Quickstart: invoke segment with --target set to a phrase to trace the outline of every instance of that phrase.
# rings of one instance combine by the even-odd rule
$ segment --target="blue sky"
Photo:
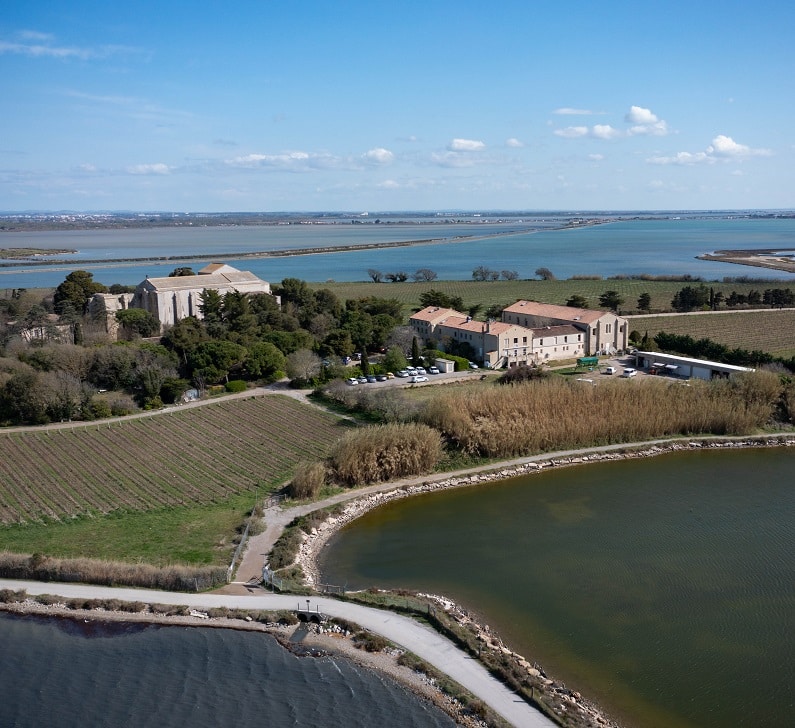
[[[0,19],[0,210],[345,211],[432,210],[571,210],[795,208],[795,6],[782,0],[669,2],[506,0],[488,4],[471,0],[411,0],[392,2],[263,0],[228,3],[43,1],[6,4]]]

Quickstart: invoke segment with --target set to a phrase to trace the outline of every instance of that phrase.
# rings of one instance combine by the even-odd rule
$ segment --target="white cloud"
[[[510,138],[506,140],[505,145],[510,148],[521,148],[525,146],[519,139],[515,138]]]
[[[625,116],[625,121],[633,125],[625,131],[608,124],[597,124],[590,127],[584,126],[571,126],[556,130],[552,133],[564,138],[576,138],[589,137],[604,140],[610,140],[618,138],[642,135],[659,136],[664,136],[670,133],[667,123],[663,120],[658,118],[651,110],[633,105]],[[585,110],[567,109],[559,109],[555,113],[585,113]]]
[[[629,136],[643,135],[664,136],[669,133],[667,122],[660,119],[649,109],[633,105],[625,116],[625,122],[633,124],[627,132]]]
[[[588,155],[588,159],[592,161],[601,161],[605,159],[605,156],[601,154],[595,153],[594,154],[590,154]]]
[[[127,173],[135,175],[166,175],[171,172],[171,168],[167,165],[163,163],[155,163],[153,164],[144,164],[134,165],[127,168]]]
[[[698,164],[713,164],[718,161],[739,160],[759,156],[768,156],[772,154],[771,150],[762,148],[754,149],[742,144],[737,143],[730,137],[723,135],[717,135],[705,151],[693,153],[689,152],[679,152],[673,156],[658,156],[647,159],[648,163],[659,165],[671,165],[690,166]]]
[[[753,149],[745,145],[737,143],[730,137],[723,135],[718,135],[712,140],[712,144],[707,149],[707,153],[722,157],[729,157],[733,158],[757,156],[771,156],[771,151],[767,149]]]
[[[285,167],[289,168],[299,166],[305,166],[311,157],[307,152],[294,151],[275,155],[254,153],[229,159],[225,162],[228,166],[248,168],[269,167]]]
[[[447,147],[448,150],[454,152],[471,152],[482,151],[486,146],[483,141],[456,138],[449,143]]]
[[[383,181],[375,186],[379,189],[384,189],[389,190],[400,189],[401,185],[395,180],[388,179]]]
[[[370,164],[381,165],[390,164],[394,159],[394,154],[389,150],[382,148],[375,148],[366,152],[363,156],[364,160]]]
[[[578,138],[587,136],[589,133],[588,127],[584,126],[570,126],[565,128],[556,130],[553,133],[557,136],[565,138]]]
[[[654,124],[659,121],[658,117],[648,109],[633,105],[625,117],[625,121],[632,124],[647,125]]]
[[[618,130],[609,125],[594,125],[591,130],[590,135],[595,138],[609,140],[620,136],[623,134]]]

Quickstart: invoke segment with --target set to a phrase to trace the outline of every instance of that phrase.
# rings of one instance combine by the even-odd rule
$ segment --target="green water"
[[[673,454],[645,460],[573,467],[484,486],[431,494],[390,504],[366,515],[342,531],[324,552],[321,564],[324,581],[353,587],[398,587],[444,593],[479,614],[511,647],[631,726],[654,728],[778,727],[793,724],[793,648],[790,622],[795,611],[795,555],[793,531],[795,508],[795,451],[784,449]]]

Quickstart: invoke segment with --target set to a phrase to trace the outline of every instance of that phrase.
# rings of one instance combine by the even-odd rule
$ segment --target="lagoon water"
[[[795,219],[687,218],[622,221],[571,229],[550,229],[560,222],[530,221],[506,223],[379,225],[283,225],[248,227],[212,227],[17,233],[0,233],[0,247],[74,248],[80,251],[58,266],[28,266],[0,267],[0,288],[56,287],[70,270],[82,268],[92,271],[96,280],[105,283],[137,284],[146,276],[166,276],[176,266],[174,261],[163,263],[83,263],[87,260],[195,255],[208,256],[188,263],[196,270],[213,260],[213,254],[240,253],[432,239],[444,242],[403,247],[268,258],[229,260],[230,264],[250,271],[274,283],[291,276],[314,282],[367,280],[370,267],[387,273],[402,270],[410,274],[423,266],[434,270],[442,280],[469,280],[473,269],[483,264],[495,270],[514,270],[523,278],[533,278],[538,267],[548,267],[559,279],[579,275],[689,275],[715,280],[732,275],[792,280],[794,275],[767,269],[697,260],[696,255],[720,249],[776,249],[782,252],[795,251]]]
[[[752,450],[673,454],[649,459],[572,467],[486,485],[430,494],[389,504],[365,515],[338,534],[322,554],[322,581],[357,588],[405,588],[444,594],[473,610],[515,650],[636,728],[784,728],[794,717],[792,616],[795,612],[795,452],[791,449]]]
[[[166,727],[216,728],[227,724],[269,728],[337,726],[400,728],[453,728],[456,723],[436,707],[422,701],[392,681],[342,658],[296,657],[265,634],[227,630],[90,622],[0,615],[0,725],[10,728],[72,728]]]

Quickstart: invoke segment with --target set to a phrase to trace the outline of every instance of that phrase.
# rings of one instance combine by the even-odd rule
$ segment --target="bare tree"
[[[514,270],[502,270],[501,275],[504,280],[518,280],[519,276],[518,272]]]
[[[371,278],[373,282],[379,283],[383,281],[383,274],[380,270],[369,268],[371,269],[367,269],[367,275]]]
[[[288,376],[292,379],[297,379],[307,381],[311,380],[320,373],[322,364],[320,357],[309,349],[300,349],[288,355],[286,361],[286,367]]]
[[[429,268],[420,268],[414,273],[412,277],[414,281],[421,282],[431,282],[437,278],[437,273]]]

